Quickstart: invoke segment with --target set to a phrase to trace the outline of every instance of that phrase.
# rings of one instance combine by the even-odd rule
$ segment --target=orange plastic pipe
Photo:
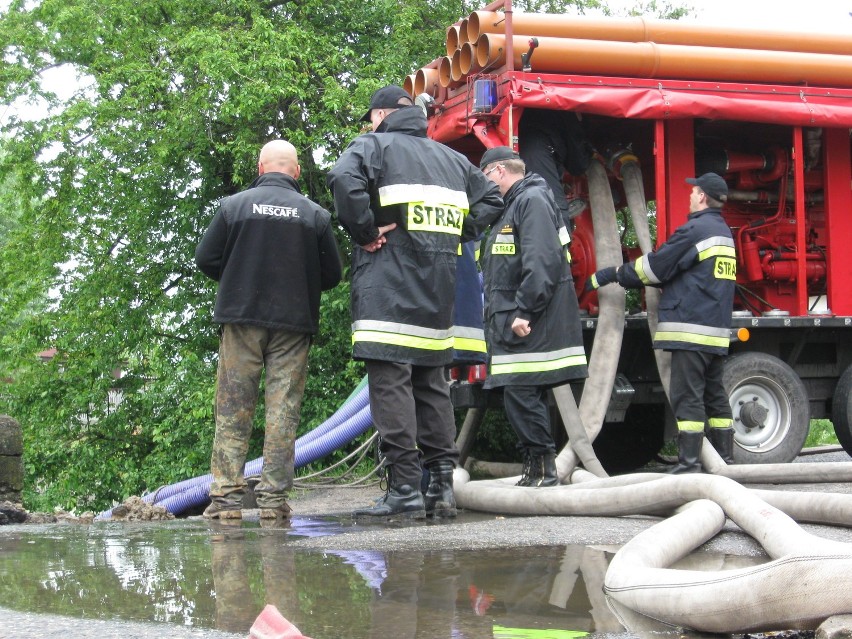
[[[452,56],[453,52],[461,46],[462,42],[460,36],[460,25],[453,25],[447,28],[445,46],[446,44],[446,53],[448,56]]]
[[[456,82],[460,81],[465,77],[461,67],[461,50],[457,49],[451,57],[451,77],[452,81]]]
[[[531,65],[534,72],[569,73],[715,81],[769,82],[787,84],[810,84],[852,87],[852,56],[660,44],[539,37],[539,44],[532,56]],[[505,64],[505,35],[482,34],[477,43],[477,63],[483,67],[499,67]],[[520,68],[522,54],[528,50],[531,36],[514,36],[513,43],[515,68]]]
[[[439,77],[439,70],[436,68],[422,68],[415,72],[414,89],[414,95],[419,95],[422,93],[426,93],[436,98],[440,86]]]
[[[452,82],[452,57],[445,56],[439,60],[438,69],[438,78],[440,86],[445,88],[450,86]]]
[[[479,71],[481,67],[478,64],[476,60],[476,46],[470,42],[466,42],[461,47],[459,55],[459,68],[463,76]]]
[[[415,74],[409,74],[404,79],[402,88],[410,95],[413,97],[419,94],[414,92],[415,80]]]
[[[625,18],[602,18],[556,14],[524,13],[513,12],[512,27],[514,34],[532,34],[538,37],[554,37],[633,42],[650,42],[696,46],[852,55],[852,37],[847,33],[784,32],[716,25],[701,25],[679,21],[646,19],[641,17]],[[476,42],[483,33],[505,34],[505,20],[502,12],[473,11],[467,19],[466,31],[467,41]]]

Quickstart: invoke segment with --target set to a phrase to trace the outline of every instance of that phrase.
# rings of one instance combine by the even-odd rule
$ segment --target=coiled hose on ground
[[[489,512],[525,515],[667,515],[698,499],[698,505],[661,522],[624,546],[615,556],[605,577],[605,591],[627,629],[648,625],[648,621],[704,631],[725,633],[780,629],[812,629],[831,615],[852,612],[852,545],[829,541],[805,533],[793,520],[852,525],[852,496],[764,491],[750,491],[730,478],[753,482],[792,481],[852,481],[852,464],[792,464],[727,466],[708,442],[703,447],[701,460],[707,470],[718,475],[664,475],[638,474],[600,479],[576,467],[581,458],[569,443],[557,458],[561,487],[542,489],[514,486],[515,478],[471,482],[465,469],[455,470],[456,500],[464,508]],[[580,405],[582,423],[590,441],[599,433],[610,395],[622,341],[624,298],[619,286],[599,290],[600,316],[590,362],[590,374]],[[668,569],[672,564],[714,536],[728,517],[762,544],[772,561],[759,567],[714,573]],[[608,177],[601,164],[594,162],[587,173],[599,267],[621,264],[620,246]],[[633,221],[645,253],[650,247],[639,163],[627,163],[622,168]],[[649,324],[656,325],[657,295],[646,296]],[[670,372],[665,358],[656,358],[667,395]],[[555,394],[558,404],[568,393]],[[570,434],[577,425],[565,425]]]

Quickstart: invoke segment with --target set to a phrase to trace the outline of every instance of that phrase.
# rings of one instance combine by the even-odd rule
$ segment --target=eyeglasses
[[[490,169],[484,172],[483,175],[487,177],[491,173],[498,168],[503,168],[503,165],[499,164],[496,165]]]

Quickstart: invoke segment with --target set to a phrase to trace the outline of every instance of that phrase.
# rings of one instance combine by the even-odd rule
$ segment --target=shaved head
[[[268,172],[281,172],[298,179],[300,172],[300,167],[298,161],[296,148],[290,143],[284,140],[273,140],[264,145],[260,152],[258,163],[258,173],[261,175]]]

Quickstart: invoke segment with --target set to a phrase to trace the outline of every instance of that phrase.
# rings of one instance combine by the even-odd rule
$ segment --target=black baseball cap
[[[373,109],[395,109],[414,105],[411,95],[402,88],[395,85],[389,85],[377,90],[371,97],[369,109],[361,119],[363,121],[370,121],[370,114]]]
[[[507,160],[515,160],[520,159],[520,155],[511,148],[507,146],[498,146],[486,150],[482,157],[479,165],[481,170],[491,163]]]
[[[728,194],[728,188],[727,184],[723,178],[717,174],[712,173],[706,173],[696,178],[687,178],[686,182],[692,185],[697,186],[712,199],[720,201],[726,201]]]

